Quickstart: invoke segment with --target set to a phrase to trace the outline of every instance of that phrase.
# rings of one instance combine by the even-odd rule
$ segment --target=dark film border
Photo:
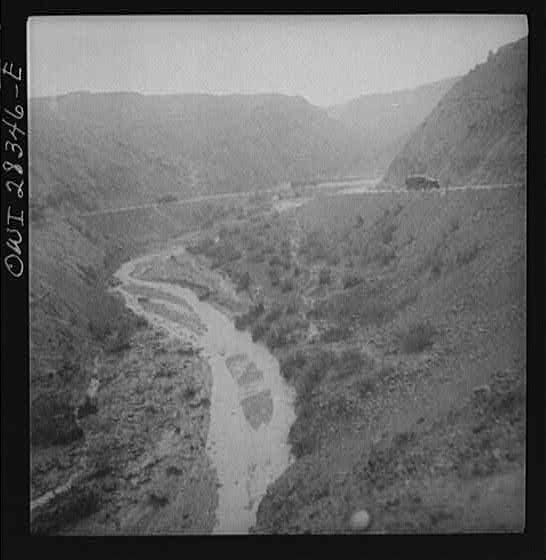
[[[543,286],[543,218],[544,166],[544,53],[543,32],[546,19],[538,4],[521,2],[510,7],[492,3],[424,6],[381,2],[366,3],[366,12],[349,5],[317,11],[317,5],[275,4],[252,9],[227,5],[199,5],[176,7],[157,2],[147,5],[118,1],[94,2],[85,6],[64,2],[3,2],[1,16],[1,65],[12,62],[14,72],[20,66],[24,76],[19,94],[25,112],[18,125],[25,133],[19,143],[25,152],[19,163],[23,168],[25,187],[21,198],[6,189],[7,171],[2,166],[2,260],[13,250],[6,246],[10,232],[6,231],[7,209],[12,204],[12,214],[24,216],[24,226],[18,228],[22,237],[20,247],[24,270],[19,278],[13,278],[2,261],[1,446],[2,537],[4,550],[22,557],[37,545],[39,554],[79,554],[88,550],[94,555],[102,550],[107,557],[134,557],[135,553],[148,554],[154,550],[172,550],[179,554],[216,552],[226,554],[225,544],[235,545],[232,552],[252,555],[266,551],[302,558],[336,554],[340,547],[347,547],[350,556],[407,557],[412,554],[434,558],[460,557],[497,558],[543,558],[546,533],[544,479],[544,396],[544,347],[537,353],[540,342],[544,346],[544,335],[539,340],[538,305],[544,310],[543,297],[538,288]],[[29,338],[29,300],[28,162],[26,82],[27,74],[26,45],[27,17],[43,15],[139,15],[259,13],[263,14],[320,13],[428,13],[527,13],[529,28],[527,242],[527,415],[526,527],[524,534],[489,534],[434,536],[421,535],[401,536],[324,536],[292,537],[283,536],[209,537],[67,538],[29,537]],[[13,107],[14,93],[6,76],[2,74],[2,109]],[[13,140],[8,128],[2,124],[1,141]],[[2,163],[7,159],[7,152],[2,150]]]

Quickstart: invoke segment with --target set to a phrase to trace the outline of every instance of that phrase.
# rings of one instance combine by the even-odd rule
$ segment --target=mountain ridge
[[[430,113],[441,98],[461,77],[457,76],[433,82],[412,88],[385,93],[376,93],[357,97],[343,104],[332,106],[327,109],[329,115],[343,123],[351,129],[358,129],[363,136],[366,144],[372,147],[368,156],[368,165],[373,167],[378,175],[383,173],[414,129]]]
[[[148,202],[168,193],[188,198],[195,195],[244,191],[270,187],[279,181],[343,169],[360,156],[361,147],[358,136],[300,97],[288,97],[280,95],[222,97],[203,95],[157,97],[138,94],[94,94],[78,93],[52,98],[30,100],[31,176],[34,197],[58,197],[63,192],[81,209],[89,209],[129,202]]]
[[[492,182],[519,182],[525,180],[526,172],[527,102],[527,36],[519,40],[501,47],[494,53],[490,53],[487,60],[477,65],[448,91],[430,114],[410,136],[401,150],[391,163],[384,177],[384,182],[401,186],[408,174],[421,173],[435,176],[444,184],[472,184]]]
[[[328,114],[328,109],[315,106],[300,95],[290,96],[278,93],[234,94],[185,93],[181,94],[143,94],[139,92],[100,92],[79,91],[55,96],[30,98],[31,190],[34,203],[58,209],[85,211],[116,207],[129,203],[149,203],[167,195],[183,198],[219,193],[258,190],[272,187],[283,181],[353,173],[374,176],[385,170],[401,140],[395,133],[383,131],[383,140],[378,141],[380,122],[371,137],[363,128]],[[372,95],[373,99],[391,99],[398,92]],[[416,112],[413,106],[410,111],[414,120]],[[413,90],[403,90],[404,96]]]

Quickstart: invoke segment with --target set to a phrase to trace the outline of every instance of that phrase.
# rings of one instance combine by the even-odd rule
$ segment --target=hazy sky
[[[274,92],[303,96],[312,103],[322,106],[342,102],[362,94],[398,90],[465,73],[487,58],[488,51],[526,35],[528,30],[525,16],[424,15],[418,16],[375,16],[337,15],[333,16],[266,16],[50,17],[31,18],[28,25],[29,91],[31,96],[55,95],[78,90],[101,91],[137,91],[143,93],[243,93]]]

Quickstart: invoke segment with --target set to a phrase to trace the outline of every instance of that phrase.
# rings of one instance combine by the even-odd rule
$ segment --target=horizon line
[[[352,101],[357,100],[363,97],[396,94],[415,90],[420,88],[437,84],[445,81],[461,79],[465,74],[450,76],[408,87],[385,91],[377,91],[361,94],[348,98],[343,101],[326,104],[327,105],[312,103],[305,95],[295,93],[291,94],[274,91],[266,91],[249,93],[247,92],[228,92],[216,93],[200,91],[174,92],[145,92],[134,90],[99,90],[95,91],[83,89],[69,91],[62,93],[43,95],[28,95],[27,100],[44,100],[58,98],[73,95],[83,94],[92,95],[132,95],[146,97],[180,97],[184,96],[233,97],[244,97],[277,96],[291,98],[301,98],[311,105],[319,108],[326,109],[337,106],[344,105]]]

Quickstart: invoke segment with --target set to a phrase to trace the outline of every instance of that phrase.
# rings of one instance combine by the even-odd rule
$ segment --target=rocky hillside
[[[460,77],[454,77],[410,89],[378,94],[364,95],[343,104],[328,107],[328,114],[358,132],[365,140],[365,144],[368,148],[366,156],[361,163],[364,170],[380,174],[384,172],[387,167],[414,129],[433,109],[446,92],[458,81]]]
[[[478,65],[451,88],[440,101],[428,117],[418,126],[389,167],[384,179],[387,183],[402,185],[407,175],[414,173],[424,173],[435,176],[444,184],[470,184],[515,182],[524,181],[526,174],[527,96],[527,36],[515,42],[501,47],[483,63]]]
[[[30,101],[31,177],[34,203],[60,208],[70,206],[85,209],[116,207],[155,200],[166,195],[185,197],[211,193],[244,191],[272,187],[281,180],[341,172],[361,157],[362,146],[357,134],[302,98],[277,95],[234,95],[224,96],[202,95],[146,96],[134,93],[94,94],[80,92],[53,98],[37,98]]]

